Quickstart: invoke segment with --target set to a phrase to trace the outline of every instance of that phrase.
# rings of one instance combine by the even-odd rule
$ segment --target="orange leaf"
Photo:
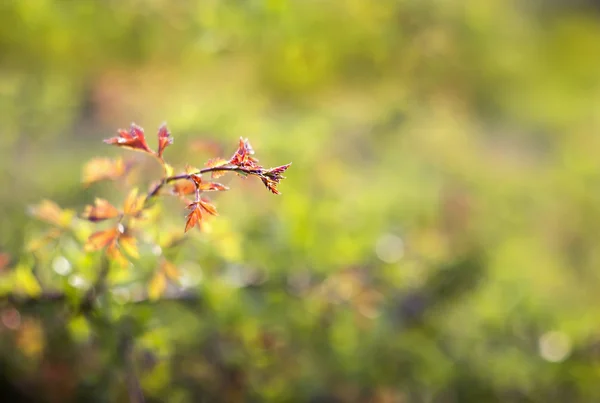
[[[201,183],[198,188],[202,191],[225,191],[230,189],[226,186],[219,183],[213,182],[207,182],[205,183]]]
[[[138,196],[138,188],[133,188],[125,200],[123,207],[124,209],[124,214],[129,215],[134,217],[139,215],[143,209],[145,201],[145,195]]]
[[[186,164],[185,167],[185,171],[188,175],[190,174],[194,174],[198,172],[199,170],[199,169],[195,167],[188,164]]]
[[[226,171],[213,171],[211,175],[212,178],[215,179],[219,178],[223,176],[228,172]]]
[[[200,191],[222,191],[229,190],[229,188],[219,183],[213,182],[203,182],[201,176],[192,174],[191,176],[190,174],[190,179],[195,183]]]
[[[209,159],[205,164],[206,167],[212,168],[220,166],[228,165],[229,163],[229,161],[222,158],[212,158],[214,159]]]
[[[84,247],[84,251],[91,252],[99,250],[107,246],[112,243],[114,243],[120,234],[119,228],[114,228],[110,229],[96,232],[89,237]]]
[[[148,298],[151,300],[155,300],[159,298],[163,294],[166,289],[167,285],[166,278],[164,273],[160,271],[157,271],[150,281],[148,285]]]
[[[191,211],[187,218],[186,226],[184,232],[188,231],[195,226],[198,225],[198,228],[200,228],[200,222],[202,218],[202,212],[200,207],[198,203],[194,202],[189,205],[188,207]]]
[[[30,241],[27,245],[27,252],[34,252],[40,249],[52,241],[56,240],[63,233],[61,229],[53,228],[47,232],[43,235]]]
[[[202,178],[201,175],[191,174],[189,177],[189,179],[195,183],[195,184],[199,186],[202,182]]]
[[[108,158],[94,158],[85,164],[82,175],[82,181],[86,187],[87,186],[94,182],[107,179],[112,180],[116,179],[124,175],[129,168],[121,158],[113,160]]]
[[[158,155],[161,159],[165,148],[169,145],[173,143],[173,138],[172,138],[170,133],[167,128],[166,124],[164,124],[159,128],[158,135]]]
[[[187,181],[181,181],[177,182],[174,184],[172,189],[173,193],[179,196],[183,196],[188,195],[195,193],[196,189],[196,186],[190,181],[185,180]]]
[[[118,243],[121,249],[125,251],[128,255],[135,258],[139,258],[139,255],[137,247],[137,242],[136,238],[127,233],[120,236],[118,240]]]
[[[221,158],[215,158],[208,160],[205,165],[206,167],[211,168],[212,168],[229,165],[229,161]],[[215,178],[221,177],[227,173],[227,171],[213,171],[212,173],[212,177]]]
[[[164,273],[166,277],[174,281],[177,281],[180,274],[176,266],[172,263],[168,261],[164,260],[162,264],[161,269]]]
[[[104,140],[105,143],[120,146],[126,148],[144,152],[153,153],[153,152],[148,146],[145,137],[144,132],[142,128],[132,123],[129,132],[123,129],[119,129],[118,136],[114,137]]]
[[[95,202],[95,206],[87,205],[81,217],[90,221],[95,222],[117,217],[120,215],[120,211],[109,203],[108,201],[104,199],[96,198]]]
[[[49,200],[43,200],[37,205],[32,206],[28,209],[31,214],[39,219],[63,228],[69,226],[74,215],[71,210],[63,210],[55,203]]]
[[[197,225],[200,230],[203,217],[203,211],[209,214],[214,215],[218,215],[215,206],[210,203],[206,200],[203,199],[199,201],[190,203],[187,208],[191,211],[187,218],[186,226],[184,232],[186,232],[192,228]]]
[[[217,216],[218,214],[215,206],[212,204],[206,199],[201,199],[198,203],[203,210],[212,215]]]
[[[106,250],[106,254],[108,258],[112,260],[122,267],[125,267],[129,262],[126,258],[122,253],[119,248],[116,241],[115,241],[110,244]]]

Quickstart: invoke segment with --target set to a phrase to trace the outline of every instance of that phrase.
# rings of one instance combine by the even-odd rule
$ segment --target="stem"
[[[62,305],[68,303],[67,296],[65,293],[58,291],[47,291],[35,296],[30,296],[15,294],[8,294],[0,296],[0,306],[7,304],[25,308],[28,307],[34,307],[38,305],[47,305],[51,304],[58,305]],[[123,305],[131,306],[142,305],[158,305],[170,302],[189,305],[198,305],[202,303],[202,299],[194,289],[187,289],[165,295],[157,300],[153,300],[143,297],[144,298],[133,299],[123,303]]]
[[[66,300],[66,296],[63,292],[53,291],[47,291],[35,296],[22,295],[16,294],[7,294],[0,297],[0,304],[6,302],[13,305],[34,305],[38,303],[62,303]]]
[[[200,202],[200,197],[201,199],[200,192],[200,188],[198,183],[194,182],[195,188],[195,202],[198,203]]]
[[[152,198],[157,195],[164,185],[174,182],[178,180],[189,179],[191,175],[201,175],[205,173],[224,171],[235,172],[246,172],[248,171],[237,166],[220,166],[216,167],[210,167],[204,168],[194,173],[188,174],[180,174],[165,178],[153,188],[149,191],[146,197],[146,203]]]

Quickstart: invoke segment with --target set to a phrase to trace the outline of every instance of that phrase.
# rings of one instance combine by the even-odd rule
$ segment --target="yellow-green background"
[[[69,241],[36,256],[26,251],[27,242],[48,228],[27,215],[27,207],[46,198],[78,211],[99,196],[118,203],[126,190],[109,184],[80,187],[81,167],[92,156],[129,155],[100,141],[133,121],[144,127],[153,147],[156,128],[166,120],[176,141],[165,153],[172,165],[202,165],[212,154],[197,147],[198,140],[215,141],[228,157],[240,136],[249,137],[260,161],[269,167],[293,161],[277,197],[269,194],[257,180],[226,179],[231,191],[213,197],[220,211],[209,234],[194,233],[174,260],[201,302],[188,305],[175,303],[129,304],[110,291],[99,308],[106,323],[91,323],[81,317],[63,322],[64,309],[51,303],[20,307],[20,328],[10,329],[0,323],[0,366],[3,377],[49,401],[127,402],[125,365],[115,351],[126,318],[134,324],[134,363],[147,400],[153,402],[600,402],[600,12],[596,1],[416,0],[292,0],[116,1],[4,0],[0,6],[0,249],[13,257],[2,275],[2,293],[20,292],[33,269],[43,288],[81,296],[76,280],[92,282],[96,266]],[[126,273],[110,279],[143,290],[156,257],[142,247],[142,258]],[[184,229],[184,210],[168,201],[168,227]],[[66,264],[72,270],[66,277],[55,272]],[[161,173],[149,163],[148,172]]]

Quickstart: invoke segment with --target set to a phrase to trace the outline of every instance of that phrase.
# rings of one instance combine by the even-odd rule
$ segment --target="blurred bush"
[[[127,386],[139,381],[147,401],[476,402],[590,402],[599,400],[599,264],[600,194],[593,181],[599,179],[600,25],[596,1],[305,0],[111,1],[6,0],[0,3],[0,163],[4,175],[0,195],[0,289],[5,297],[0,304],[0,386],[39,401],[128,401]],[[144,290],[152,258],[113,278],[111,288],[92,319],[68,315],[69,306],[84,294],[97,269],[93,258],[77,253],[69,241],[34,255],[26,246],[48,228],[27,216],[27,206],[49,197],[66,208],[80,208],[97,196],[119,199],[125,190],[109,186],[80,187],[82,164],[95,155],[119,155],[100,142],[133,120],[149,130],[167,119],[175,138],[169,159],[197,165],[229,149],[239,136],[249,137],[265,165],[294,161],[280,197],[269,196],[257,182],[242,182],[217,199],[220,213],[208,235],[193,235],[174,259],[190,297],[184,301],[137,302],[131,297]],[[67,300],[37,301],[40,291],[67,294]],[[180,211],[165,223],[182,229]]]

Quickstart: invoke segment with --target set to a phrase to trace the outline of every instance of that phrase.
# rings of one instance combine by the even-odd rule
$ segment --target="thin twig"
[[[179,180],[188,179],[193,175],[201,175],[205,173],[224,171],[233,172],[239,172],[250,173],[250,172],[241,167],[235,166],[220,166],[218,167],[210,167],[204,168],[194,173],[188,174],[180,174],[165,178],[159,183],[151,189],[148,193],[146,197],[146,202],[158,194],[162,187],[165,185]]]

